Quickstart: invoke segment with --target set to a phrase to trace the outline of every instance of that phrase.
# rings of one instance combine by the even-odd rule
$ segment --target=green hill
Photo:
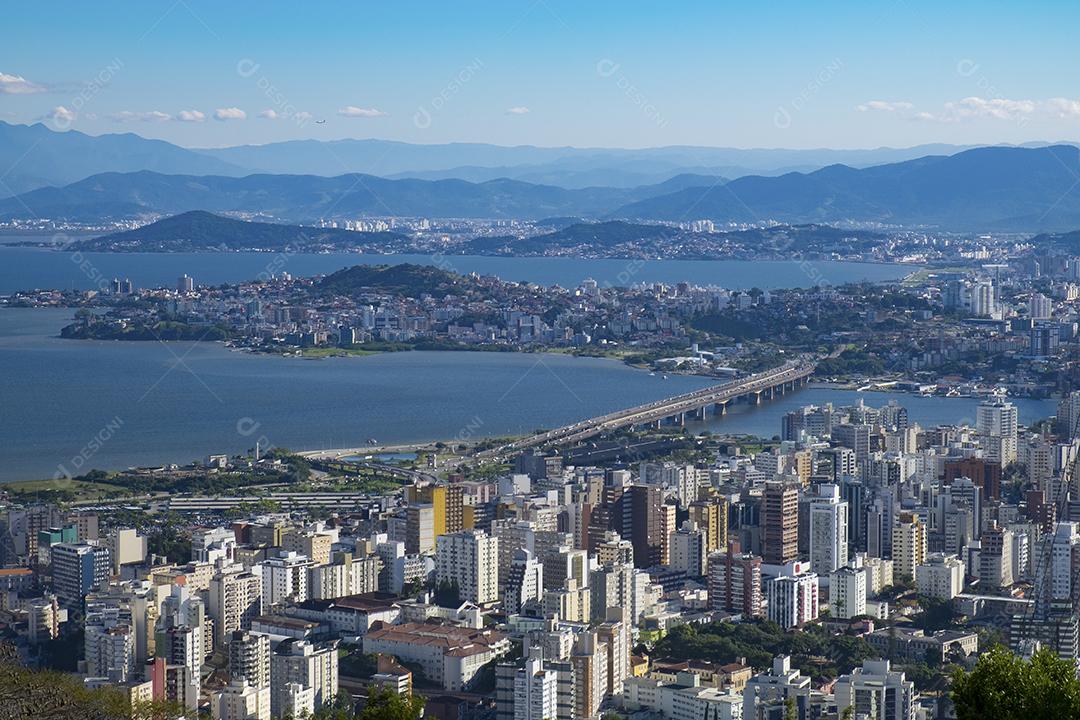
[[[334,228],[318,228],[237,220],[202,211],[190,211],[154,222],[136,229],[107,235],[78,243],[78,249],[119,251],[164,252],[218,250],[279,250],[308,251],[327,248],[348,249],[362,245],[379,244],[388,246],[408,238],[397,233],[385,232],[378,233],[356,232]]]

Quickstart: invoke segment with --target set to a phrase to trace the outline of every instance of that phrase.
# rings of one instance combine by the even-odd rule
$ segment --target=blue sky
[[[547,0],[461,3],[423,2],[278,3],[169,1],[158,3],[14,3],[5,8],[0,47],[0,118],[9,122],[43,121],[57,129],[72,128],[90,133],[132,132],[189,146],[219,146],[307,138],[371,137],[424,143],[472,141],[512,144],[639,147],[680,144],[747,147],[844,147],[906,146],[928,142],[981,143],[1080,139],[1080,45],[1075,40],[1080,4],[973,2],[716,2],[618,3]]]

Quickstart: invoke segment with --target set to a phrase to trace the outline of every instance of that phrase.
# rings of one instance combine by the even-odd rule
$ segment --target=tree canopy
[[[958,720],[1061,720],[1080,717],[1080,685],[1073,664],[1059,658],[1050,649],[1043,649],[1034,654],[1029,662],[1000,647],[995,647],[980,657],[972,672],[958,670],[953,677],[952,695]]]

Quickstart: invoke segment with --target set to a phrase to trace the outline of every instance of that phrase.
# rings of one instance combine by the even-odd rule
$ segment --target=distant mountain
[[[325,249],[352,249],[362,244],[391,245],[405,240],[406,236],[389,232],[355,232],[342,229],[328,229],[243,221],[227,218],[201,211],[191,211],[155,222],[133,230],[111,234],[78,243],[76,247],[81,250],[133,251],[150,252],[262,250],[278,250],[311,251]]]
[[[1080,253],[1080,230],[1072,230],[1072,231],[1053,233],[1043,233],[1034,237],[1029,241],[1037,248],[1052,247],[1074,254]]]
[[[662,185],[628,189],[599,187],[574,190],[501,179],[476,184],[458,180],[427,181],[407,179],[392,180],[366,175],[344,175],[331,178],[307,175],[254,175],[242,177],[167,175],[145,171],[134,173],[108,173],[91,177],[61,188],[42,188],[0,202],[0,218],[50,217],[82,222],[176,214],[192,210],[253,215],[278,220],[307,223],[324,217],[389,216],[411,217],[535,219],[562,215],[597,217],[629,202],[673,191],[697,180],[675,178]]]
[[[1080,150],[1071,144],[1036,148],[985,147],[946,157],[932,156],[859,170],[838,164],[810,173],[791,173],[778,177],[745,176],[711,189],[691,188],[629,204],[608,215],[613,218],[667,220],[686,218],[707,218],[719,221],[753,222],[767,220],[791,223],[856,221],[935,226],[948,229],[1032,231],[1080,227]]]
[[[404,263],[396,265],[358,265],[340,270],[325,277],[318,285],[321,289],[340,294],[352,295],[368,291],[382,292],[414,297],[424,294],[440,295],[461,293],[462,279],[459,275],[431,266]]]
[[[239,175],[245,172],[231,163],[158,140],[149,140],[130,133],[91,136],[76,131],[56,132],[42,124],[18,125],[0,121],[0,167],[4,171],[0,183],[0,197],[6,197],[42,187],[66,185],[89,176],[106,172],[126,172],[149,170],[171,174],[205,174]]]
[[[416,144],[374,139],[301,140],[213,149],[189,149],[128,133],[92,136],[76,131],[57,132],[42,124],[16,125],[0,122],[0,167],[6,170],[0,181],[0,198],[42,187],[66,185],[98,173],[152,171],[164,174],[240,176],[256,173],[334,177],[350,174],[372,175],[392,179],[437,180],[457,179],[479,184],[500,179],[571,189],[602,187],[628,189],[659,184],[680,175],[693,174],[734,178],[752,175],[775,176],[793,172],[808,172],[839,163],[855,168],[901,162],[929,155],[951,155],[971,147],[939,144],[900,148],[879,148],[854,150],[737,148],[690,146],[669,146],[643,149],[516,146],[503,146],[481,143]],[[1046,147],[1037,142],[1030,147]]]
[[[971,147],[937,144],[912,147],[845,150],[819,149],[748,149],[694,146],[670,146],[638,149],[517,146],[503,146],[480,143],[417,144],[373,139],[316,140],[312,139],[197,151],[204,154],[259,173],[335,175],[343,173],[359,173],[399,179],[462,179],[478,183],[500,178],[575,189],[593,186],[628,187],[656,184],[681,173],[694,173],[735,177],[751,174],[771,175],[792,171],[808,171],[839,163],[860,167],[907,160],[932,154],[948,155]]]
[[[508,219],[570,218],[678,222],[707,218],[723,223],[778,222],[788,224],[882,223],[968,231],[1059,231],[1080,227],[1080,150],[1071,144],[1035,148],[989,147],[859,169],[837,164],[808,173],[788,173],[777,177],[747,176],[728,181],[715,176],[678,175],[660,184],[629,188],[595,187],[573,189],[502,179],[477,183],[455,180],[388,179],[357,174],[326,177],[311,175],[252,175],[244,177],[169,175],[146,171],[96,175],[60,188],[42,188],[0,201],[0,219],[40,217],[78,221],[148,218],[197,210],[306,224],[318,219],[369,216]]]

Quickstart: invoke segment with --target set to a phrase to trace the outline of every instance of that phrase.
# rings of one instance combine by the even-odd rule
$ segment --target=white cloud
[[[182,122],[191,122],[200,123],[206,121],[206,114],[197,110],[182,110],[177,114],[176,119]]]
[[[911,103],[874,100],[857,105],[854,109],[864,113],[873,111],[899,114],[911,120],[932,122],[953,123],[982,119],[1015,121],[1022,124],[1034,118],[1055,119],[1065,119],[1080,118],[1080,100],[1060,97],[1043,100],[996,98],[984,98],[976,96],[970,96],[957,100],[944,103],[939,110],[916,109]]]
[[[1047,109],[1057,117],[1062,118],[1076,117],[1080,115],[1080,100],[1076,100],[1058,97],[1060,98],[1052,98],[1046,101]]]
[[[219,108],[214,111],[214,118],[220,121],[237,120],[244,120],[247,116],[245,111],[235,107],[230,107],[226,108]]]
[[[367,118],[382,117],[388,114],[378,109],[370,108],[363,108],[349,105],[338,110],[337,114],[342,117],[357,118]]]
[[[56,124],[65,126],[71,124],[75,119],[77,115],[74,111],[70,110],[63,106],[57,106],[38,119],[47,120],[53,121]]]
[[[514,106],[509,108],[505,112],[509,115],[524,115],[530,113],[530,109],[525,106]]]
[[[271,120],[292,120],[301,125],[305,124],[313,118],[312,114],[305,111],[293,112],[287,107],[285,112],[279,112],[273,109],[266,109],[258,114],[259,118]]]
[[[46,92],[47,88],[42,85],[28,81],[22,76],[7,74],[0,71],[0,94],[33,94]]]
[[[1035,101],[1027,100],[1013,100],[1002,98],[987,99],[971,96],[954,103],[946,103],[944,116],[960,119],[986,117],[1009,120],[1034,113],[1039,106]]]
[[[163,122],[172,119],[169,114],[155,110],[155,111],[140,112],[124,111],[114,113],[108,116],[111,121],[118,122],[130,122],[134,121],[151,122]]]
[[[872,100],[855,107],[860,112],[876,111],[889,112],[907,111],[913,108],[912,104],[908,102],[893,102],[877,100]]]

